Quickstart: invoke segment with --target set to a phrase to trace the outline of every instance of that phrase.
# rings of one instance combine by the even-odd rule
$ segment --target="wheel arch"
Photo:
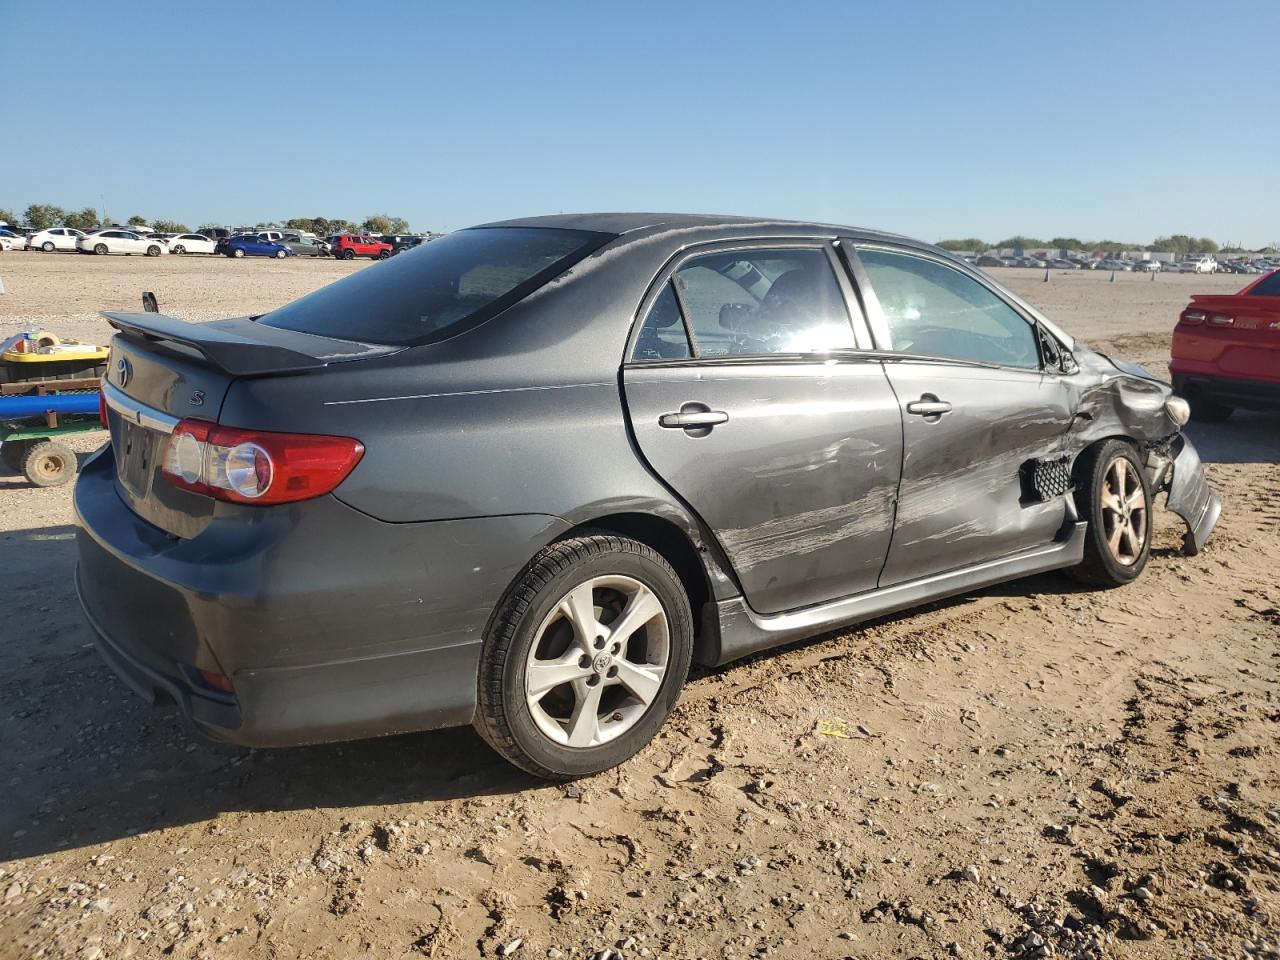
[[[720,581],[726,577],[723,568],[699,536],[694,535],[670,518],[639,511],[624,511],[596,516],[578,521],[556,539],[561,540],[593,532],[607,532],[633,539],[654,549],[672,566],[680,580],[690,604],[694,628],[694,662],[700,664],[713,662],[718,654],[719,639],[714,617],[707,617],[708,604],[714,604],[717,598],[713,580]]]

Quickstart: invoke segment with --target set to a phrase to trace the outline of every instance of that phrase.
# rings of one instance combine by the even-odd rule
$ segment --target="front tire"
[[[1075,472],[1077,505],[1080,516],[1088,522],[1083,561],[1068,572],[1082,582],[1105,587],[1119,586],[1132,582],[1141,574],[1149,557],[1152,535],[1152,495],[1136,451],[1130,443],[1120,440],[1110,440],[1086,450],[1079,460]]]
[[[641,750],[657,733],[676,703],[690,667],[693,644],[692,615],[681,581],[666,560],[646,544],[610,534],[592,534],[558,542],[546,547],[527,565],[491,616],[481,653],[476,728],[498,753],[519,768],[545,779],[562,780],[594,774],[620,764]]]
[[[280,250],[275,253],[274,256],[277,259],[284,259],[287,255],[284,250]]]
[[[147,248],[146,253],[147,257],[157,257],[161,255],[161,248],[157,245],[152,245]]]

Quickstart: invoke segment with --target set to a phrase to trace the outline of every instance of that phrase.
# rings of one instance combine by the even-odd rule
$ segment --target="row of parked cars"
[[[1259,258],[1246,261],[1238,259],[1223,261],[1207,256],[1187,259],[1177,262],[1166,262],[1153,259],[1137,260],[1122,258],[1096,258],[1076,257],[1047,259],[1032,256],[1006,257],[984,255],[964,258],[977,267],[1015,267],[1068,270],[1094,270],[1130,272],[1261,274],[1280,267],[1280,258]]]
[[[113,254],[155,256],[167,254],[220,254],[237,259],[251,256],[281,259],[292,256],[329,256],[349,260],[361,257],[384,259],[424,242],[427,238],[416,236],[377,236],[361,234],[338,234],[324,239],[303,231],[269,230],[212,237],[202,233],[160,233],[118,225],[87,232],[68,227],[57,227],[23,234],[11,227],[0,227],[0,250],[25,249],[48,252],[73,251],[102,255]]]

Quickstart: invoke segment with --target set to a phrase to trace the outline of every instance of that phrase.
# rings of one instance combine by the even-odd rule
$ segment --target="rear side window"
[[[690,358],[691,354],[689,342],[671,282],[668,281],[654,302],[641,329],[634,352],[634,360],[647,361]]]
[[[762,249],[712,254],[687,261],[673,277],[699,357],[820,353],[832,350],[855,348],[856,344],[848,311],[828,257],[822,249]]]
[[[613,238],[612,234],[544,228],[499,227],[462,230],[359,272],[259,318],[265,325],[319,335],[392,345],[415,345],[449,337],[506,309]]]
[[[1276,297],[1280,297],[1280,271],[1276,271],[1267,276],[1263,277],[1250,292],[1249,296]]]

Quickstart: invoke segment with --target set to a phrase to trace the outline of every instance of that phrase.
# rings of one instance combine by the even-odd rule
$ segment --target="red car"
[[[392,245],[370,236],[343,234],[328,238],[332,253],[336,258],[350,260],[359,257],[368,257],[376,259],[385,259],[391,256],[394,250]]]
[[[1280,269],[1265,275],[1233,295],[1195,295],[1180,316],[1173,337],[1170,367],[1175,391],[1190,400],[1194,417],[1205,421],[1222,421],[1237,408],[1280,411]]]

